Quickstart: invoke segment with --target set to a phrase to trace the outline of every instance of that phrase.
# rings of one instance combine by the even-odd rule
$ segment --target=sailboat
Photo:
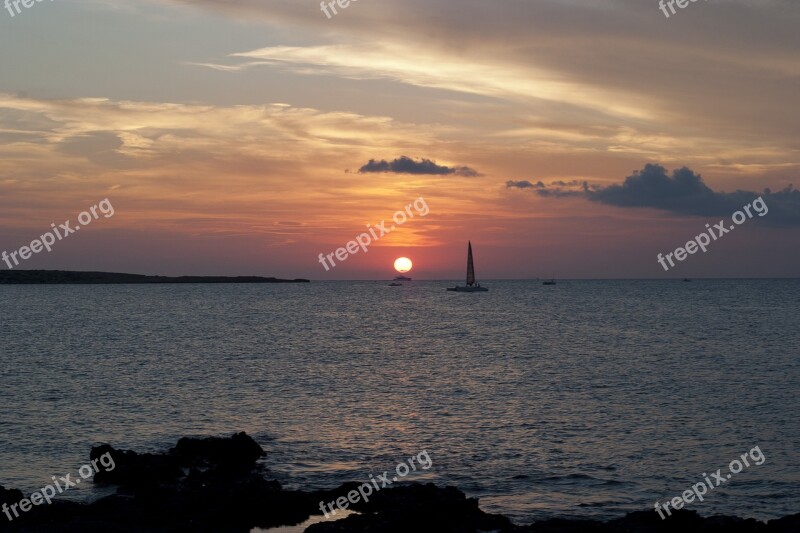
[[[462,292],[487,292],[489,288],[481,287],[479,283],[476,283],[475,278],[471,241],[470,241],[468,245],[467,270],[466,286],[457,286],[453,288],[447,288],[447,291]]]

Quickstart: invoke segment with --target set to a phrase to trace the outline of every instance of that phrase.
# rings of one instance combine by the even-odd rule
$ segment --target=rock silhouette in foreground
[[[265,479],[259,461],[266,453],[256,441],[242,432],[227,438],[183,438],[166,454],[147,454],[118,450],[107,444],[92,448],[89,459],[96,459],[107,453],[115,460],[113,470],[103,466],[95,476],[95,483],[113,485],[118,489],[115,494],[87,504],[56,500],[50,505],[39,505],[10,523],[0,514],[0,531],[26,532],[79,531],[86,533],[113,531],[117,533],[152,532],[248,532],[255,527],[265,528],[300,524],[313,515],[320,515],[319,503],[332,501],[355,489],[360,483],[352,482],[328,491],[285,491],[277,481]],[[350,506],[356,513],[340,520],[312,525],[306,530],[310,533],[350,532],[420,532],[467,533],[483,531],[523,533],[617,533],[678,531],[784,533],[800,531],[800,513],[767,523],[724,516],[703,518],[693,511],[679,510],[665,521],[652,511],[635,512],[611,521],[557,519],[538,522],[528,526],[516,526],[506,517],[482,512],[476,500],[453,487],[441,488],[429,483],[400,485],[375,492],[368,501]],[[0,503],[16,504],[23,496],[21,492],[0,487]]]

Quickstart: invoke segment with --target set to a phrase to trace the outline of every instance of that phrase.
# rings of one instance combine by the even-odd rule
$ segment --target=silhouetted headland
[[[49,505],[37,505],[10,521],[0,513],[0,530],[18,532],[79,531],[84,532],[248,532],[255,527],[265,528],[300,524],[312,517],[321,517],[320,503],[345,498],[359,486],[359,482],[348,482],[335,489],[320,491],[285,490],[278,481],[267,479],[261,459],[267,454],[257,442],[243,432],[227,438],[181,438],[175,447],[162,455],[118,450],[107,444],[91,448],[90,458],[100,465],[94,478],[94,484],[115,486],[118,492],[88,504],[56,499]],[[787,533],[800,531],[800,513],[767,522],[726,516],[701,517],[695,511],[679,510],[663,521],[652,509],[630,513],[623,517],[605,522],[595,520],[564,518],[545,520],[522,526],[515,525],[507,517],[482,511],[477,498],[469,498],[455,487],[438,487],[433,484],[409,483],[383,489],[349,507],[356,513],[338,520],[312,524],[305,530],[309,533],[343,532],[398,533],[403,532],[474,533],[491,531],[497,533],[614,533],[692,531],[715,532]],[[0,505],[16,504],[25,496],[18,490],[0,488]]]
[[[175,277],[103,272],[89,272],[49,270],[1,270],[0,275],[0,284],[163,284],[204,283],[214,284],[233,283],[308,283],[308,279],[294,279],[290,280],[271,277],[247,276],[230,277],[220,276],[185,276]]]

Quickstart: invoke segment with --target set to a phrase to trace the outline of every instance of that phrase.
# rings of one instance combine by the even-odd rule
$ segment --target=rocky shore
[[[174,448],[163,454],[145,454],[118,450],[106,444],[91,449],[90,459],[100,466],[94,477],[94,484],[116,486],[116,493],[88,504],[56,500],[50,505],[42,503],[10,522],[4,514],[0,514],[0,531],[28,532],[79,531],[83,533],[106,532],[248,532],[254,527],[264,528],[299,524],[316,515],[321,515],[320,502],[329,502],[346,495],[360,484],[352,481],[330,491],[293,491],[283,489],[277,481],[265,479],[256,462],[266,454],[261,446],[244,432],[226,438],[180,439]],[[452,487],[438,487],[432,484],[407,484],[378,491],[366,502],[358,502],[350,507],[356,513],[340,520],[317,523],[305,529],[309,533],[348,532],[458,532],[613,533],[685,531],[722,532],[800,532],[800,514],[764,522],[727,516],[701,517],[694,511],[679,510],[663,521],[652,510],[630,513],[624,517],[606,522],[574,519],[554,519],[523,526],[514,525],[507,517],[481,512],[477,500]],[[19,490],[0,488],[0,505],[15,505],[25,497]]]

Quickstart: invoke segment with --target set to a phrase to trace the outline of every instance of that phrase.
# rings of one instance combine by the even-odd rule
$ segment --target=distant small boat
[[[412,281],[412,278],[400,275],[401,276],[396,276],[394,279],[394,281]]]
[[[468,245],[467,271],[466,282],[466,286],[457,286],[453,288],[447,288],[447,291],[458,292],[487,292],[489,288],[481,287],[479,283],[476,283],[475,278],[473,258],[471,244],[471,240]]]
[[[402,283],[391,282],[388,286],[393,287],[402,286]]]
[[[688,278],[686,278],[682,280],[684,281],[682,282],[691,282],[692,280]]]
[[[550,281],[545,281],[541,284],[544,285],[556,285],[556,283],[554,275],[553,276]]]

